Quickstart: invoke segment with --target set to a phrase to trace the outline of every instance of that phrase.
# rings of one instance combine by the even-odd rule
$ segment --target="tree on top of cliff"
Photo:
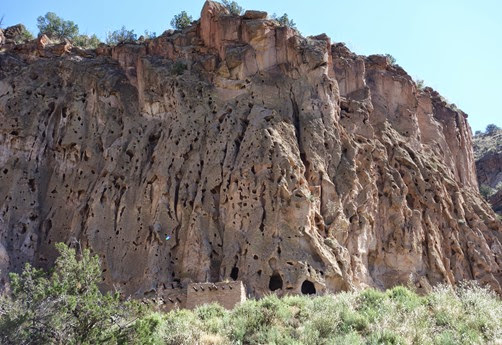
[[[386,57],[388,61],[391,65],[395,65],[396,64],[396,60],[395,57],[394,57],[390,54],[385,54]]]
[[[137,39],[137,35],[134,32],[134,30],[127,30],[125,26],[121,26],[123,27],[119,30],[116,30],[112,32],[108,32],[107,35],[106,40],[105,40],[107,44],[112,45],[116,45],[122,43],[133,42]]]
[[[69,20],[65,20],[52,12],[49,12],[42,16],[37,17],[37,26],[39,29],[39,35],[46,35],[53,40],[59,40],[68,39],[72,41],[73,45],[83,48],[89,48],[94,49],[101,43],[99,39],[96,35],[79,34],[79,29],[77,24]]]
[[[79,47],[86,48],[96,49],[97,47],[101,42],[98,37],[94,34],[89,36],[89,35],[82,34],[77,36],[73,39],[73,43],[74,45]]]
[[[222,0],[222,3],[229,12],[234,15],[240,15],[243,11],[243,9],[236,1]]]
[[[173,28],[180,30],[182,30],[191,25],[192,19],[192,17],[188,15],[186,11],[183,11],[178,14],[174,16],[170,23]]]
[[[296,29],[296,24],[293,20],[289,19],[288,14],[286,13],[279,17],[274,13],[272,16],[272,19],[274,19],[278,21],[281,26],[284,26]]]
[[[74,39],[79,33],[78,25],[76,25],[73,21],[65,20],[58,16],[53,12],[49,12],[42,16],[37,17],[37,26],[39,29],[39,35],[46,34],[49,38],[61,40],[66,38],[69,39]]]
[[[494,124],[490,124],[486,126],[485,133],[490,135],[500,130],[501,128]]]

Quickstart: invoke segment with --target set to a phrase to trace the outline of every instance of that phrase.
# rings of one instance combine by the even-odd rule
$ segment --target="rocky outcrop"
[[[476,162],[476,166],[478,181],[481,190],[492,206],[495,212],[502,216],[502,130],[496,128],[485,133],[479,133],[474,136],[474,150]]]
[[[501,292],[502,229],[491,208],[478,194],[469,127],[464,113],[444,102],[433,89],[418,90],[406,72],[381,56],[359,57],[323,35],[305,38],[259,13],[232,16],[220,4],[207,1],[198,22],[184,31],[167,32],[156,39],[83,52],[69,46],[55,51],[54,46],[27,44],[0,53],[0,162],[0,263],[2,271],[18,270],[26,260],[47,266],[54,258],[54,242],[61,241],[90,248],[102,258],[104,286],[120,286],[126,294],[148,294],[171,282],[214,282],[227,279],[243,280],[250,295],[261,296],[272,291],[279,294],[350,290],[371,286],[383,288],[410,282],[422,289],[441,282],[453,284],[465,279],[475,279]]]

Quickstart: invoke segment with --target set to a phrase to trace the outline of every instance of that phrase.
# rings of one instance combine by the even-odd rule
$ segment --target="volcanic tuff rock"
[[[326,35],[304,38],[296,31],[251,11],[244,17],[230,15],[221,4],[206,1],[199,21],[183,31],[168,32],[153,40],[87,51],[37,42],[7,48],[0,56],[0,256],[2,272],[20,269],[26,260],[47,266],[54,258],[54,242],[61,241],[90,248],[102,258],[104,286],[120,285],[126,294],[152,293],[169,282],[243,280],[251,295],[260,296],[272,290],[279,294],[349,290],[369,286],[384,287],[411,282],[423,288],[442,282],[453,284],[464,279],[476,279],[501,291],[502,239],[501,224],[478,193],[470,130],[463,112],[446,104],[433,89],[419,90],[405,71],[382,56],[363,57],[353,54],[342,44],[332,44]]]
[[[488,196],[488,200],[491,204],[495,212],[502,215],[502,129],[496,129],[491,132],[477,134],[474,138],[474,152],[475,156],[478,181],[480,187],[490,190],[490,195]]]

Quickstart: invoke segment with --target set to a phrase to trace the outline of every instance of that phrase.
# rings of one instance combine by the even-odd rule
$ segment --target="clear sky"
[[[502,110],[499,103],[502,97],[502,0],[353,0],[311,1],[261,0],[239,0],[239,4],[246,9],[257,9],[279,14],[287,13],[296,23],[299,30],[305,35],[325,33],[331,37],[333,42],[344,42],[356,53],[366,55],[378,53],[388,53],[394,56],[399,64],[415,79],[423,79],[426,85],[433,87],[451,102],[456,104],[467,113],[473,131],[484,130],[487,124],[494,123],[502,128]],[[79,26],[81,33],[96,33],[102,40],[108,31],[119,29],[123,25],[141,35],[145,29],[160,34],[169,27],[171,17],[185,9],[194,19],[198,19],[204,0],[171,1],[167,0],[113,1],[100,0],[72,1],[42,0],[1,0],[0,15],[4,15],[4,26],[23,23],[34,33],[38,33],[36,26],[36,17],[51,11],[66,19],[74,20]]]

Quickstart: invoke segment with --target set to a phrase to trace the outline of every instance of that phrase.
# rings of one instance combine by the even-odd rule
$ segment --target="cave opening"
[[[270,278],[269,285],[269,289],[272,291],[279,290],[277,289],[282,289],[283,285],[283,281],[282,278],[278,272],[274,272]]]
[[[311,295],[316,294],[316,290],[315,286],[311,281],[307,280],[306,280],[302,283],[301,290],[302,294],[309,295]]]
[[[231,271],[230,276],[234,281],[238,279],[239,270],[238,267],[234,266]]]

